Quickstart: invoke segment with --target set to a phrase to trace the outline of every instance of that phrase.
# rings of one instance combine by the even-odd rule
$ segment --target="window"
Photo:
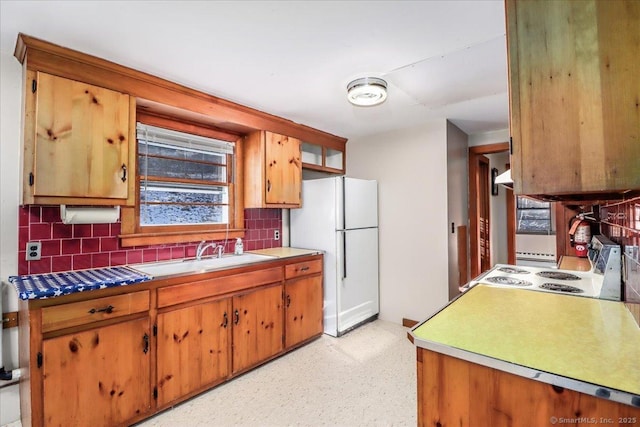
[[[131,208],[123,218],[122,246],[128,246],[146,244],[171,243],[242,236],[243,211],[241,201],[236,200],[237,177],[235,176],[236,144],[225,140],[187,133],[143,123],[137,123],[136,131],[138,164],[137,205],[135,209]]]
[[[226,226],[229,222],[229,184],[232,180],[231,167],[233,144],[223,141],[200,137],[141,124],[137,124],[138,157],[138,171],[140,178],[140,226],[194,225],[205,224]]]
[[[551,206],[551,202],[546,202],[540,201],[523,196],[517,196],[516,221],[517,224],[516,229],[517,234],[553,234]]]

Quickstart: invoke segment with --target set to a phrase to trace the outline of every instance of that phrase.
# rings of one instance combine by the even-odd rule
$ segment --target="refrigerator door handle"
[[[343,279],[346,279],[347,275],[347,250],[346,237],[346,233],[342,232],[343,240],[343,254],[342,258],[343,262]]]

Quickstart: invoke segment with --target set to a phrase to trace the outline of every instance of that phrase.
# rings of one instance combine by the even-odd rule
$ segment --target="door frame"
[[[477,167],[478,161],[478,157],[487,154],[491,154],[505,151],[509,151],[509,142],[498,143],[469,147],[468,154],[469,198],[468,202],[470,262],[470,269],[471,279],[480,274],[480,264],[479,241],[478,237],[479,229],[478,211],[477,210],[479,195],[477,185],[477,178],[479,171]],[[508,257],[515,260],[515,250],[514,239],[508,239]],[[514,225],[507,224],[507,230],[514,229]],[[506,215],[509,223],[510,218],[515,219],[515,216]]]

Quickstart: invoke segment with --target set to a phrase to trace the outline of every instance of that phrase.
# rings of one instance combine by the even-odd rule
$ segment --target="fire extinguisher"
[[[571,244],[575,247],[576,256],[586,258],[588,254],[588,245],[591,240],[591,226],[588,221],[585,220],[585,214],[578,214],[572,221],[569,232]]]

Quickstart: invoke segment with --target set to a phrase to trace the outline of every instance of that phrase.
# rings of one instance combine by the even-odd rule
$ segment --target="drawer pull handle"
[[[114,307],[110,305],[106,307],[99,309],[92,308],[89,312],[91,314],[99,313],[100,312],[104,312],[108,314],[110,314],[113,312],[114,308]]]
[[[308,266],[303,266],[305,267],[301,267],[300,270],[301,272],[309,270],[310,267]]]
[[[289,305],[290,307],[291,301],[290,295],[287,295],[286,300],[286,306],[288,309]]]
[[[122,182],[126,182],[127,178],[127,168],[125,164],[123,163],[121,167],[122,171],[122,176],[121,178]]]
[[[223,317],[223,321],[222,326],[225,328],[227,328],[228,324],[228,316],[226,312],[224,312]]]
[[[236,309],[234,312],[234,324],[237,325],[238,325],[239,321],[239,311]]]

